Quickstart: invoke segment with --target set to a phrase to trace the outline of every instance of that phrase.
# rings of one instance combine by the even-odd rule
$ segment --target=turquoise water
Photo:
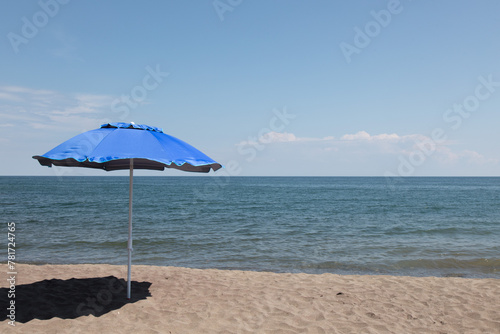
[[[178,177],[163,176],[159,177],[135,177],[134,182],[134,243],[133,264],[286,272],[357,274],[382,274],[424,276],[500,277],[500,178],[407,178],[388,183],[385,178],[341,177]],[[98,177],[0,177],[0,199],[5,238],[1,255],[5,263],[7,256],[7,222],[16,222],[16,256],[20,263],[100,263],[127,264],[128,208],[128,177],[108,176]]]

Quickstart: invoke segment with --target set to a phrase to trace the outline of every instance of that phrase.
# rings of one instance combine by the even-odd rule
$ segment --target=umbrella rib
[[[165,154],[166,155],[168,155],[168,153],[160,141],[157,136],[156,136],[152,133],[150,133],[155,139],[161,149]],[[156,160],[153,160],[160,163],[165,164],[164,162]],[[168,165],[169,166],[173,163],[175,162],[171,161]],[[162,134],[166,135],[168,134],[164,133]]]
[[[174,164],[179,167],[185,165],[183,164],[187,164],[194,167],[206,166],[210,166],[214,163],[209,163],[193,164],[186,161],[179,165],[174,161],[173,160],[167,165],[170,166]],[[157,136],[156,136],[152,133],[150,133],[155,139],[158,143],[164,153],[168,155],[168,153],[161,143]],[[164,134],[171,137],[176,139],[186,145],[190,146],[194,149],[197,150],[195,147],[175,137],[165,134],[167,133],[162,133]],[[164,162],[154,159],[149,159],[160,163],[165,164]],[[204,155],[206,155],[205,154],[198,150],[198,151]]]
[[[89,153],[86,157],[86,159],[81,162],[85,161],[92,162],[89,160],[89,156],[93,155],[96,150],[101,144],[106,137],[110,135],[113,131],[108,131],[108,133],[103,136],[103,137],[93,149],[91,153],[90,151]],[[99,131],[101,129],[100,127]]]

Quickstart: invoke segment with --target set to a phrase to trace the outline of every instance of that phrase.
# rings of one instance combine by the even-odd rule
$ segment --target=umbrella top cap
[[[131,123],[121,122],[116,122],[114,123],[106,123],[101,125],[101,128],[116,128],[131,129],[144,130],[156,132],[163,133],[163,130],[160,128],[150,126],[142,124],[136,124],[132,122]]]

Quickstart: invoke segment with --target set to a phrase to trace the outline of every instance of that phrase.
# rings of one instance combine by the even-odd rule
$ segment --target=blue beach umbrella
[[[190,145],[176,138],[165,133],[159,128],[131,123],[108,123],[103,125],[98,129],[88,131],[69,139],[45,154],[33,156],[41,165],[51,167],[52,165],[59,166],[95,168],[108,171],[130,169],[129,202],[129,228],[128,251],[128,273],[127,298],[130,299],[131,289],[132,222],[133,176],[133,169],[163,170],[167,168],[173,168],[185,171],[207,173],[211,170],[215,171],[223,167],[206,155]]]

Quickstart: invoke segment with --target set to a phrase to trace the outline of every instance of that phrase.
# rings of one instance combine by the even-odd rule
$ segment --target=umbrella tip
[[[130,122],[130,124],[135,124],[135,122]]]

